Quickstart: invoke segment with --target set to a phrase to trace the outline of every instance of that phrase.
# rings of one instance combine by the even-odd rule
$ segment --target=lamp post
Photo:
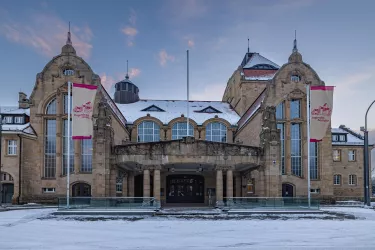
[[[361,127],[361,131],[364,132],[364,202],[365,204],[363,205],[371,206],[370,192],[369,187],[369,149],[367,123],[367,116],[370,109],[375,102],[375,99],[370,105],[367,110],[365,116],[365,128]]]

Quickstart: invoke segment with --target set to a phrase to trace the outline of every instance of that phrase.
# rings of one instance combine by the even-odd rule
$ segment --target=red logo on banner
[[[92,103],[90,102],[86,102],[88,103],[83,104],[80,106],[75,106],[73,110],[73,111],[75,114],[73,115],[81,118],[90,119],[90,113],[92,112],[93,108]]]
[[[327,103],[326,103],[322,106],[320,106],[317,108],[312,109],[311,114],[311,119],[314,119],[323,122],[327,122],[331,119],[330,118],[332,111],[332,109],[327,106]]]

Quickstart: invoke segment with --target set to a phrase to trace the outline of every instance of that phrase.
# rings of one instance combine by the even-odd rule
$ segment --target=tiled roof
[[[349,129],[342,125],[338,128],[333,128],[331,129],[331,133],[338,134],[346,134],[347,136],[347,140],[346,142],[332,141],[332,145],[364,145],[364,141],[362,138],[362,136]]]
[[[27,124],[6,124],[2,125],[2,131],[5,133],[13,133],[11,132],[17,133],[21,133],[19,132],[30,135],[35,135],[35,133],[33,129],[32,128],[29,123],[25,123]]]
[[[164,124],[168,124],[172,120],[181,116],[183,114],[186,118],[187,110],[187,100],[141,100],[137,102],[128,104],[116,104],[130,125],[136,120],[147,115],[147,114],[160,120]],[[203,124],[207,120],[216,116],[227,121],[232,125],[236,125],[240,117],[231,107],[229,103],[218,101],[189,101],[189,118],[194,120],[199,125]],[[210,106],[221,113],[210,113],[198,112]],[[154,111],[141,111],[151,106],[155,106],[166,112]]]
[[[21,109],[17,107],[1,107],[0,110],[0,114],[12,114],[10,115],[15,114],[13,115],[21,114],[25,114],[29,116],[30,116],[30,109]]]
[[[274,70],[258,69],[243,69],[242,75],[244,76],[245,80],[269,80],[273,79],[274,76],[278,70]]]

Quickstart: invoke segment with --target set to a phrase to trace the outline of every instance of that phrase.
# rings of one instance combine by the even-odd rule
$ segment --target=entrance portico
[[[122,195],[131,197],[132,189],[142,190],[141,197],[153,197],[164,204],[171,204],[180,203],[185,204],[189,203],[222,206],[224,203],[224,198],[228,198],[245,196],[246,185],[243,180],[243,176],[250,176],[249,173],[262,167],[260,160],[261,148],[233,144],[202,141],[188,137],[179,140],[131,144],[123,145],[115,147],[116,160],[116,166],[118,170],[127,172],[128,193]],[[131,178],[135,180],[134,186],[131,185],[132,181]]]

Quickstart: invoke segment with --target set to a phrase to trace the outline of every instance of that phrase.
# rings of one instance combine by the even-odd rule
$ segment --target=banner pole
[[[308,84],[306,85],[307,101],[307,143],[307,177],[308,199],[308,206],[310,210],[311,204],[311,192],[310,173],[310,85]]]
[[[189,135],[189,50],[187,50],[187,138]],[[192,136],[194,136],[194,131],[193,134]]]
[[[67,156],[67,193],[67,209],[69,209],[70,183],[70,151],[71,133],[71,91],[71,82],[68,82],[68,116],[67,129],[68,137],[67,154],[68,158]]]

